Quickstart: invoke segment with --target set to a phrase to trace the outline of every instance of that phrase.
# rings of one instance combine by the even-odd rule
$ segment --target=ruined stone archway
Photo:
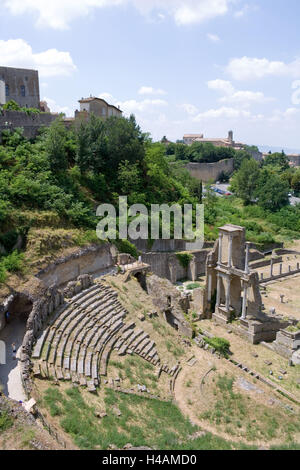
[[[135,272],[134,276],[137,280],[141,286],[143,290],[145,290],[147,292],[146,274],[146,273],[142,271],[140,271],[136,273]]]

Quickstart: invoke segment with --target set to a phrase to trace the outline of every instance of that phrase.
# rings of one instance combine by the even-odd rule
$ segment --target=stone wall
[[[30,69],[25,69],[9,67],[0,67],[0,79],[2,79],[7,87],[8,95],[4,97],[5,101],[0,103],[3,104],[9,100],[13,100],[23,107],[35,108],[39,109],[40,99],[38,71]]]
[[[184,311],[187,311],[189,304],[185,299],[181,297],[181,293],[166,279],[162,279],[157,276],[153,275],[146,277],[146,285],[147,293],[152,297],[152,301],[162,315],[164,315],[165,320],[175,328],[183,335],[192,338],[193,333],[191,328],[184,317]]]
[[[300,330],[296,332],[290,332],[284,329],[282,329],[277,333],[276,337],[276,341],[274,341],[272,345],[272,349],[285,358],[290,359],[295,352],[300,348]]]
[[[117,260],[117,254],[113,247],[107,243],[104,243],[100,245],[93,245],[78,251],[66,257],[60,258],[46,268],[37,273],[36,277],[42,280],[48,287],[54,284],[60,286],[67,283],[82,274],[98,274],[105,273],[113,268]]]
[[[185,167],[189,172],[191,176],[195,178],[204,182],[209,182],[210,180],[217,181],[219,178],[222,172],[229,173],[229,174],[233,173],[234,169],[234,159],[227,159],[214,163],[188,163]]]
[[[37,135],[40,128],[45,127],[49,127],[53,121],[57,119],[58,116],[47,113],[39,113],[27,114],[26,112],[14,111],[3,111],[0,115],[0,140],[2,131],[7,129],[11,130],[22,127],[24,130],[24,136],[27,138],[33,138]]]
[[[180,263],[178,259],[174,253],[153,253],[144,253],[141,255],[143,263],[149,264],[151,268],[151,272],[160,277],[165,278],[174,282],[187,278],[191,280],[195,280],[190,268],[184,268]],[[196,268],[196,277],[201,276],[205,274],[206,266],[206,260],[210,249],[205,249],[200,251],[190,252],[194,257]]]
[[[153,244],[149,245],[148,240],[139,239],[135,240],[130,239],[130,242],[134,244],[139,251],[143,253],[174,252],[188,251],[190,243],[183,240],[176,240],[172,239],[168,240],[158,239],[160,240],[155,240]],[[212,248],[214,244],[213,242],[204,242],[203,249],[208,248]]]

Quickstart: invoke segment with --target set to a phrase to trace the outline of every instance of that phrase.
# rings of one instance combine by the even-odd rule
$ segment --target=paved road
[[[20,372],[20,356],[22,340],[25,333],[25,321],[21,317],[17,317],[0,332],[0,340],[4,341],[6,345],[6,365],[0,365],[0,385],[2,388],[3,393],[12,399],[19,401],[26,401],[26,396],[23,389]],[[12,343],[15,343],[17,350],[17,358],[13,359],[12,347]]]
[[[292,196],[292,197],[289,198],[290,202],[291,205],[295,206],[296,204],[300,204],[300,198]]]

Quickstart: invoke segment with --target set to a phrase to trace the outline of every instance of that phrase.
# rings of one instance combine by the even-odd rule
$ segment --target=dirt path
[[[22,342],[25,331],[25,321],[20,317],[15,317],[0,333],[0,340],[4,341],[6,345],[6,365],[0,365],[0,384],[1,384],[3,393],[8,396],[8,397],[17,401],[26,401],[26,396],[22,385],[20,371],[20,355]],[[12,349],[12,343],[15,343],[17,350],[17,358],[14,360]]]

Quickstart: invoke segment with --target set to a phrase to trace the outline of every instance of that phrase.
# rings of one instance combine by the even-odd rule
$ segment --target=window
[[[7,96],[11,95],[10,94],[9,84],[8,86],[6,83],[5,88],[6,97]]]
[[[26,96],[25,86],[23,85],[22,84],[20,88],[21,92],[21,96],[24,97]]]

